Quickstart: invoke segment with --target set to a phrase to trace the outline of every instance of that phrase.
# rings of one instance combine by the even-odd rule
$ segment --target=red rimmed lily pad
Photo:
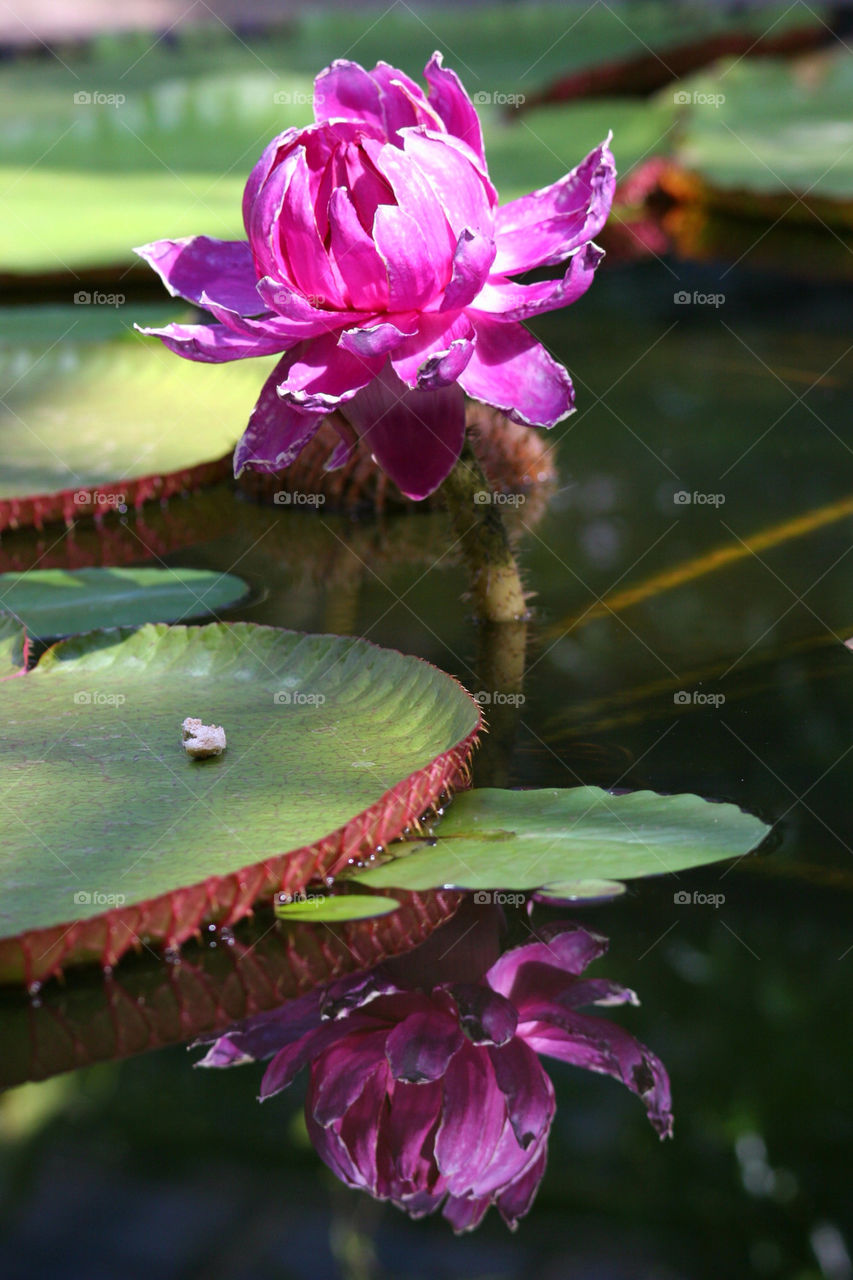
[[[454,679],[421,660],[348,637],[312,636],[244,623],[189,628],[148,625],[136,631],[95,632],[55,645],[27,676],[0,684],[0,704],[6,731],[0,746],[0,802],[4,815],[4,839],[0,854],[0,981],[34,983],[73,963],[95,960],[111,966],[131,947],[147,943],[176,947],[207,921],[230,925],[275,891],[295,892],[386,845],[445,792],[467,780],[467,761],[481,724],[479,707]],[[181,723],[189,715],[225,727],[226,753],[205,761],[190,760],[181,743]]]

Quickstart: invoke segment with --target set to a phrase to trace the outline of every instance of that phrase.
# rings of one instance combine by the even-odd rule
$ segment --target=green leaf
[[[853,62],[842,48],[806,65],[788,60],[744,59],[733,64],[721,63],[712,70],[679,83],[679,90],[689,95],[690,103],[681,109],[684,116],[676,158],[686,168],[702,176],[712,187],[793,198],[794,193],[808,193],[809,197],[841,200],[853,198],[853,122],[849,108],[853,91]],[[672,90],[659,97],[672,99]]]
[[[191,486],[194,477],[182,474],[224,458],[241,434],[272,362],[265,359],[204,366],[176,358],[156,341],[132,332],[127,308],[92,305],[21,309],[14,316],[0,313],[0,382],[9,389],[0,408],[0,527],[33,521],[112,512],[145,497],[160,497],[165,490],[143,479],[178,474],[179,488]],[[183,313],[162,307],[135,307],[132,319],[142,324],[160,324]],[[227,460],[209,478],[219,478],[231,468]],[[140,558],[147,548],[140,542]]]
[[[400,904],[396,900],[379,895],[359,894],[343,894],[334,896],[309,893],[297,895],[293,901],[276,901],[274,909],[276,917],[282,920],[321,923],[366,919],[385,915],[397,910]]]
[[[0,612],[0,679],[20,674],[25,662],[26,633],[18,619],[7,613]]]
[[[394,851],[412,850],[397,859],[354,875],[352,879],[371,888],[425,888],[443,886],[477,889],[529,890],[574,881],[596,881],[587,895],[579,884],[577,896],[601,896],[602,882],[675,872],[745,854],[763,839],[769,828],[757,818],[730,804],[711,803],[693,795],[664,796],[648,791],[614,795],[593,786],[563,790],[506,791],[497,789],[472,790],[458,795],[435,828],[436,838],[433,844],[395,845]]]
[[[90,568],[73,571],[55,570],[33,570],[21,575],[0,573],[0,606],[14,613],[29,633],[40,638],[64,635],[113,626],[134,626],[153,621],[172,622],[201,617],[226,609],[248,594],[248,585],[236,576],[200,569],[172,568]]]
[[[452,678],[423,662],[356,638],[308,635],[237,622],[192,628],[151,625],[135,631],[92,632],[49,649],[31,674],[0,684],[0,717],[7,728],[0,744],[0,802],[4,831],[0,857],[0,975],[21,972],[22,935],[56,926],[58,940],[73,922],[96,929],[64,943],[110,962],[142,936],[180,942],[204,919],[238,919],[260,894],[297,890],[394,837],[456,780],[479,724],[479,708]],[[188,715],[225,728],[225,754],[203,761],[191,761],[181,745],[181,723]],[[113,911],[122,924],[104,934],[104,913]],[[42,969],[51,972],[65,952],[43,958]]]

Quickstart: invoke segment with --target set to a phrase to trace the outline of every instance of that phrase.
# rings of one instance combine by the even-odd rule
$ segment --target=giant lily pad
[[[133,331],[122,307],[91,302],[74,306],[24,309],[0,314],[0,530],[6,527],[109,513],[217,480],[231,473],[230,451],[243,430],[270,362],[265,360],[206,367],[178,359]],[[134,308],[134,319],[142,323],[164,319],[164,307]],[[147,550],[141,541],[139,557]]]
[[[7,613],[0,612],[0,679],[21,674],[25,668],[27,647],[26,634],[18,619]]]
[[[508,791],[482,788],[459,795],[436,827],[436,840],[394,847],[407,855],[355,875],[357,882],[376,888],[418,888],[453,886],[479,890],[527,890],[553,887],[553,898],[606,897],[606,882],[679,871],[743,855],[760,842],[769,829],[762,821],[730,804],[711,803],[693,795],[664,796],[648,791],[614,795],[593,786],[562,790]]]
[[[233,575],[200,569],[142,568],[88,568],[72,572],[56,569],[35,569],[22,574],[0,574],[0,607],[15,615],[30,634],[43,638],[70,634],[111,626],[132,626],[154,621],[171,622],[206,616],[229,607],[248,593],[247,583]]]
[[[294,892],[384,845],[461,778],[481,721],[477,704],[452,678],[423,662],[357,639],[307,635],[237,622],[194,628],[148,625],[137,631],[94,632],[56,645],[27,676],[0,684],[0,712],[7,730],[0,746],[0,797],[4,834],[0,857],[0,979],[31,983],[74,961],[96,958],[109,965],[143,939],[178,945],[204,921],[230,923],[246,914],[257,899],[278,890]],[[207,761],[191,761],[181,745],[181,722],[188,715],[225,727],[227,752]]]

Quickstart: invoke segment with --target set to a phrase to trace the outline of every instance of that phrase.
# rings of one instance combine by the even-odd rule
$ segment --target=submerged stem
[[[475,616],[482,622],[512,622],[527,616],[527,607],[516,561],[509,540],[499,506],[494,502],[494,495],[467,437],[460,457],[442,487],[453,529],[469,574]]]

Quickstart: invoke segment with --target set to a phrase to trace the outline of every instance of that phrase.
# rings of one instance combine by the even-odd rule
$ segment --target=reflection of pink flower
[[[587,965],[606,950],[607,940],[583,928],[564,924],[544,930],[539,940],[504,953],[479,982],[440,985],[428,992],[399,987],[381,969],[350,979],[247,1021],[216,1041],[201,1064],[219,1067],[272,1056],[262,1082],[262,1100],[285,1088],[305,1065],[312,1068],[305,1112],[309,1133],[321,1157],[343,1181],[420,1217],[444,1204],[443,1213],[457,1231],[475,1227],[493,1203],[511,1228],[530,1207],[545,1168],[549,1130],[554,1111],[554,1090],[536,1055],[543,1054],[618,1078],[644,1100],[651,1122],[662,1138],[672,1133],[668,1075],[657,1058],[626,1031],[611,1022],[577,1012],[581,1006],[637,1003],[634,993],[607,980],[580,978]]]
[[[152,243],[137,250],[158,272],[171,292],[210,310],[217,323],[150,329],[174,352],[195,361],[216,362],[285,352],[264,387],[235,455],[235,468],[276,472],[289,465],[333,410],[341,439],[327,465],[343,466],[358,435],[404,493],[417,500],[436,490],[460,454],[465,426],[463,390],[526,425],[551,426],[572,411],[574,396],[567,370],[555,362],[520,322],[573,302],[587,290],[603,253],[592,241],[607,219],[615,183],[613,158],[605,142],[556,183],[500,207],[487,170],[479,119],[459,80],[434,54],[425,70],[429,97],[405,74],[380,61],[370,73],[354,62],[336,61],[316,78],[315,124],[286,130],[269,144],[248,179],[243,205],[247,241],[222,242],[203,236]],[[564,262],[568,264],[560,279],[522,285],[509,278],[532,268]]]

